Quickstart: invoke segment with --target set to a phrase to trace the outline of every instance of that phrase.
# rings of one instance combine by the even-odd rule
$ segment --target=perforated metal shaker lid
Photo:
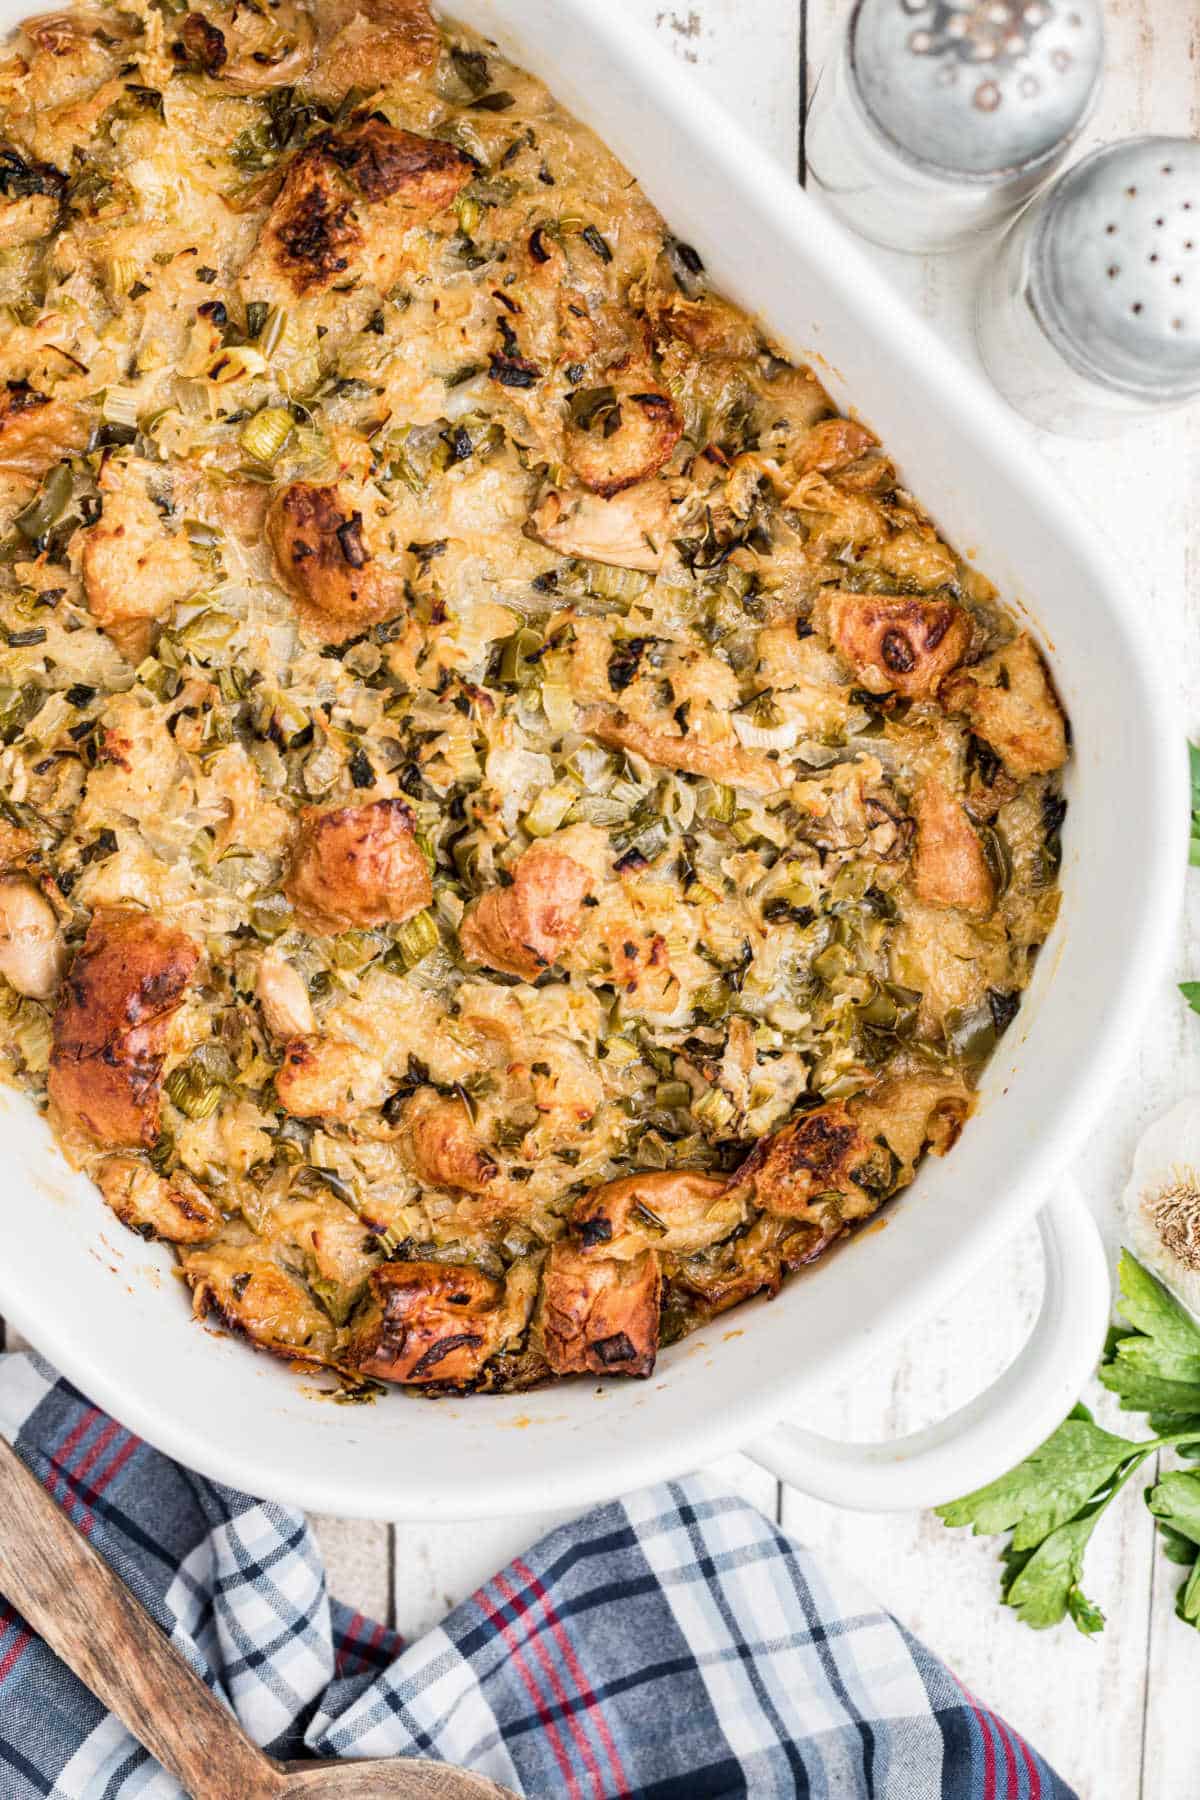
[[[1098,92],[1103,68],[1103,18],[1099,0],[867,0],[857,0],[848,31],[854,87],[869,118],[903,156],[935,173],[970,182],[997,182],[1049,159],[1083,124]]]
[[[1077,369],[1107,385],[1161,404],[1200,394],[1200,141],[1148,136],[1101,148],[1060,177],[1044,196],[1030,245],[1029,298],[1049,338]]]

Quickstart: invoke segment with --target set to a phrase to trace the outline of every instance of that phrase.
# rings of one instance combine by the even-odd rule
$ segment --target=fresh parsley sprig
[[[1085,1550],[1105,1510],[1137,1471],[1162,1449],[1174,1449],[1186,1458],[1200,1458],[1200,1327],[1154,1275],[1125,1250],[1120,1260],[1120,1312],[1128,1326],[1111,1332],[1098,1374],[1101,1383],[1118,1397],[1123,1410],[1147,1415],[1153,1437],[1136,1441],[1104,1431],[1082,1404],[1019,1467],[977,1491],[936,1510],[948,1527],[971,1525],[975,1535],[1012,1533],[1002,1555],[1001,1599],[1035,1630],[1054,1626],[1069,1616],[1080,1631],[1090,1636],[1104,1628],[1104,1614],[1082,1591]],[[1177,1598],[1177,1614],[1200,1629],[1200,1472],[1184,1469],[1162,1474],[1144,1493],[1169,1558],[1190,1569]]]

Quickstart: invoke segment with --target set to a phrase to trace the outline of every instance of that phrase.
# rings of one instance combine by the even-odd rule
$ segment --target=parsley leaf
[[[1200,1478],[1187,1470],[1165,1473],[1155,1486],[1147,1491],[1147,1505],[1156,1519],[1168,1525],[1174,1537],[1185,1538],[1191,1544],[1191,1558],[1195,1558],[1200,1542]]]
[[[939,1516],[950,1527],[972,1524],[974,1535],[987,1535],[1011,1529],[1013,1550],[1033,1549],[1058,1527],[1067,1523],[1138,1448],[1137,1443],[1107,1433],[1092,1422],[1084,1407],[1078,1409],[1018,1467],[983,1488],[938,1509]]]
[[[1181,1587],[1177,1595],[1176,1614],[1182,1620],[1195,1628],[1200,1628],[1200,1561],[1193,1566],[1190,1577]]]
[[[1200,1628],[1200,1474],[1187,1470],[1174,1470],[1163,1475],[1145,1494],[1146,1503],[1155,1520],[1162,1539],[1164,1552],[1171,1561],[1190,1568],[1190,1573],[1178,1591],[1176,1603],[1177,1616],[1194,1627]]]
[[[1120,1313],[1136,1332],[1120,1337],[1115,1346],[1117,1359],[1136,1357],[1145,1339],[1152,1340],[1155,1370],[1161,1375],[1179,1379],[1200,1379],[1200,1327],[1157,1277],[1144,1267],[1127,1251],[1123,1250],[1118,1269],[1120,1288]]]
[[[1200,866],[1200,747],[1189,742],[1189,754],[1191,785],[1191,835],[1189,861],[1192,866]]]
[[[1155,1276],[1126,1251],[1120,1259],[1120,1310],[1128,1326],[1111,1331],[1098,1377],[1128,1411],[1148,1413],[1156,1436],[1135,1441],[1104,1431],[1081,1405],[1020,1466],[976,1492],[936,1509],[947,1526],[971,1525],[975,1534],[1012,1533],[1002,1555],[1001,1597],[1031,1628],[1046,1629],[1069,1617],[1081,1633],[1091,1636],[1104,1628],[1104,1614],[1082,1591],[1085,1550],[1103,1513],[1133,1474],[1162,1448],[1174,1448],[1184,1457],[1200,1455],[1200,1327]],[[1176,1600],[1179,1617],[1200,1630],[1200,1470],[1171,1470],[1144,1491],[1169,1559],[1190,1570]]]
[[[1179,983],[1179,990],[1193,1011],[1200,1013],[1200,981],[1187,981]],[[1193,864],[1200,860],[1200,841],[1193,835],[1192,842],[1192,858]]]
[[[1190,1540],[1174,1530],[1172,1526],[1160,1520],[1157,1527],[1160,1535],[1160,1544],[1164,1554],[1170,1561],[1190,1567],[1196,1555],[1196,1547]],[[1148,1487],[1145,1491],[1145,1497],[1148,1505],[1155,1490]]]
[[[1200,1425],[1200,1328],[1164,1285],[1127,1252],[1123,1252],[1119,1266],[1122,1314],[1137,1329],[1111,1337],[1106,1361],[1098,1372],[1101,1383],[1119,1396],[1123,1410],[1148,1413],[1155,1431],[1168,1434],[1181,1430],[1189,1420]]]
[[[1045,1629],[1061,1622],[1068,1614],[1081,1632],[1090,1635],[1103,1629],[1104,1615],[1083,1593],[1079,1584],[1082,1573],[1083,1558],[1099,1508],[1091,1509],[1052,1532],[1028,1558],[1021,1558],[1019,1571],[1012,1573],[1014,1561],[1011,1552],[1006,1555],[1006,1572],[1002,1586],[1004,1602],[1016,1610],[1019,1618],[1034,1629]]]
[[[1103,1386],[1118,1395],[1122,1410],[1149,1414],[1153,1423],[1168,1433],[1181,1428],[1183,1421],[1195,1420],[1200,1434],[1200,1384],[1184,1383],[1161,1379],[1141,1372],[1126,1361],[1101,1365],[1097,1375]]]

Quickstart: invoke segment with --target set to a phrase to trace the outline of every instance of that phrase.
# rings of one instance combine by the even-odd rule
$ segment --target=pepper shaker
[[[856,0],[839,48],[818,81],[806,128],[807,161],[813,186],[859,233],[885,246],[917,252],[953,249],[1007,220],[1056,167],[1085,122],[1099,93],[1103,64],[1103,21],[1100,0],[863,0]]]
[[[1018,410],[1046,429],[1079,436],[1112,435],[1129,422],[1185,403],[1200,395],[1200,141],[1144,136],[1099,149],[1080,161],[1026,209],[999,246],[981,278],[976,320],[979,349],[992,380]]]

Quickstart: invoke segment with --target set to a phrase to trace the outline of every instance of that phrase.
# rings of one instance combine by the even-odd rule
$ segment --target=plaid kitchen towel
[[[1069,1789],[1015,1732],[963,1689],[947,1669],[842,1574],[823,1567],[754,1508],[699,1475],[644,1490],[549,1533],[412,1646],[328,1598],[318,1548],[301,1515],[216,1485],[174,1464],[100,1413],[35,1355],[0,1356],[0,1430],[260,1744],[283,1757],[424,1755],[468,1766],[525,1795],[581,1800],[807,1796],[820,1800],[1074,1800]],[[181,1791],[0,1599],[0,1800],[165,1800]]]

